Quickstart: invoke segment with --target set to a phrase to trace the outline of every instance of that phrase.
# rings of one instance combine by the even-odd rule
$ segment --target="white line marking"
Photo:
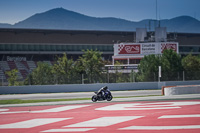
[[[59,112],[68,110],[80,108],[85,107],[91,106],[89,105],[72,105],[70,106],[66,106],[54,108],[43,110],[35,111],[31,111],[31,113],[41,113],[54,112]]]
[[[97,128],[71,128],[69,129],[52,129],[44,131],[41,132],[83,132],[93,130]]]
[[[182,126],[132,126],[118,129],[121,130],[170,130],[175,129],[173,130],[178,129],[199,129],[200,127],[200,125],[186,125]]]
[[[108,126],[119,123],[135,119],[143,117],[144,116],[117,116],[113,117],[103,117],[87,121],[74,124],[66,126],[64,127],[103,127]]]
[[[94,109],[97,110],[112,110],[110,111],[115,110],[145,110],[160,109],[170,109],[179,108],[181,107],[166,105],[151,105],[140,103],[136,103],[134,104],[116,104],[112,105],[99,108]]]
[[[196,105],[200,104],[200,102],[157,102],[153,103],[140,103],[124,104],[116,104],[103,107],[94,109],[97,110],[112,110],[110,111],[115,110],[146,110],[163,109],[174,109],[181,108],[181,106],[190,105]]]
[[[200,117],[200,114],[194,114],[192,115],[165,115],[158,118],[158,119],[165,118],[185,118],[196,117]]]
[[[0,112],[4,111],[8,111],[10,109],[0,109]]]
[[[0,125],[0,129],[6,129],[21,128],[30,128],[39,126],[52,123],[65,120],[70,119],[72,118],[42,118],[40,119],[33,119],[25,121],[19,122],[8,124]]]
[[[90,106],[92,105],[72,105],[70,106],[66,106],[54,108],[44,110],[32,111],[20,111],[6,112],[0,112],[0,114],[7,114],[22,113],[41,113],[56,112],[67,111],[68,110],[80,108]]]
[[[14,112],[0,112],[0,114],[8,114],[21,113],[27,113],[31,111],[16,111]]]

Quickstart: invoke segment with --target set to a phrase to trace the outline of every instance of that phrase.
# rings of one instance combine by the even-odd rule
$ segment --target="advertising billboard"
[[[178,43],[176,42],[158,42],[154,43],[126,43],[114,44],[114,56],[121,55],[125,55],[129,56],[134,55],[143,55],[158,54],[162,54],[165,49],[171,49],[178,53]]]

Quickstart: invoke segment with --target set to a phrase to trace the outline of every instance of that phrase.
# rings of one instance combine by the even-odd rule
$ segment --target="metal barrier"
[[[23,86],[6,86],[0,87],[0,94],[23,94],[42,93],[52,93],[71,92],[85,92],[96,91],[102,87],[104,86],[108,86],[108,88],[112,91],[134,90],[140,90],[157,89],[161,89],[163,85],[164,86],[168,86],[183,85],[200,85],[200,80],[196,80],[198,81],[177,81],[159,82],[143,82],[125,83],[106,83],[88,84],[75,84],[57,85],[41,85]]]
[[[183,86],[173,86],[164,88],[164,95],[167,96],[174,95],[189,94],[200,94],[200,85],[185,85]]]

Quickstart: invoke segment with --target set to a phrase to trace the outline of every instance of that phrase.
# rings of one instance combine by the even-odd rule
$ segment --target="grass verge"
[[[24,100],[18,99],[4,100],[0,100],[0,104],[17,104],[28,103],[32,103],[47,102],[54,102],[65,101],[69,101],[84,100],[90,100],[90,98],[80,98],[76,99],[46,99],[32,100]]]
[[[89,100],[92,98],[78,98],[74,99],[46,99],[32,100],[26,100],[16,99],[4,100],[0,100],[0,104],[18,104],[29,103],[33,103],[48,102],[53,102],[66,101],[70,101],[85,100]],[[162,96],[160,95],[149,95],[145,96],[134,96],[120,97],[113,97],[116,98],[127,98],[142,97],[157,96]]]

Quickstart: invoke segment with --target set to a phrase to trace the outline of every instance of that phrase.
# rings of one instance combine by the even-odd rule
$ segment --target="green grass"
[[[46,99],[32,100],[26,100],[16,99],[4,100],[0,100],[0,104],[18,104],[29,103],[33,103],[48,102],[53,102],[66,101],[70,101],[85,100],[89,100],[92,98],[78,98],[74,99]],[[145,96],[134,96],[120,97],[113,97],[116,98],[127,98],[142,97],[157,96],[163,96],[161,95],[149,95]]]

